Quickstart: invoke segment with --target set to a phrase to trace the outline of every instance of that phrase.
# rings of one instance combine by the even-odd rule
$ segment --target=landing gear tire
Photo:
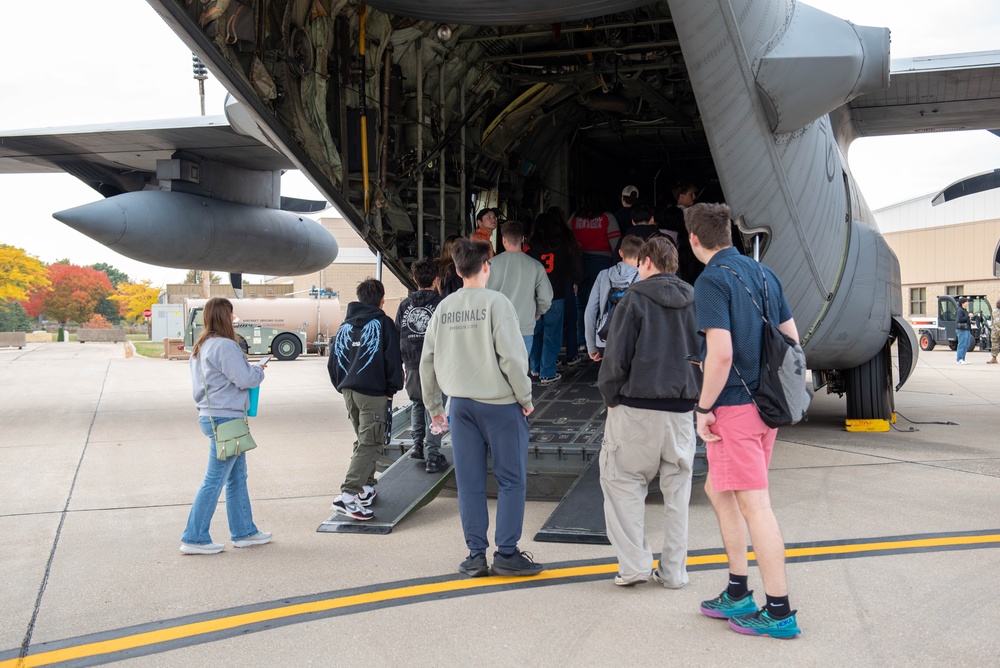
[[[277,360],[284,361],[290,361],[296,359],[301,353],[301,345],[299,340],[291,334],[282,334],[275,338],[271,345],[271,352]]]
[[[847,419],[869,419],[890,420],[894,409],[894,401],[892,384],[891,348],[888,342],[885,347],[869,361],[846,372]]]
[[[238,334],[237,335],[238,339],[238,343],[245,356],[249,354],[249,347],[248,343],[245,338]]]
[[[936,343],[929,333],[925,332],[921,332],[919,339],[919,343],[921,350],[926,351],[932,351],[934,348]]]

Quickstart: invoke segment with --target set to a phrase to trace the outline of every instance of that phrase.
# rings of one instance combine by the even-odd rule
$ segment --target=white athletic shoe
[[[216,554],[224,550],[224,545],[216,543],[211,543],[203,545],[190,544],[181,542],[180,550],[183,554],[192,555],[207,555]]]
[[[272,532],[259,532],[240,540],[233,541],[233,546],[236,548],[242,548],[266,544],[272,541]]]

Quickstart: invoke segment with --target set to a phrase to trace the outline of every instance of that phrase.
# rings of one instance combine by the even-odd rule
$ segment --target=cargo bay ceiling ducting
[[[548,206],[560,206],[566,214],[590,198],[608,209],[615,207],[624,184],[637,185],[643,198],[662,206],[671,203],[670,187],[680,180],[692,180],[712,198],[722,197],[667,3],[544,3],[544,12],[521,0],[503,5],[507,18],[488,11],[499,3],[433,3],[434,13],[420,13],[424,3],[388,1],[366,6],[351,2],[312,0],[194,3],[158,0],[158,4],[198,42],[193,45],[268,130],[274,143],[284,148],[334,202],[373,247],[381,250],[395,274],[408,281],[408,263],[417,257],[436,254],[445,236],[470,232],[477,207],[498,205],[506,217],[529,221]],[[603,16],[586,15],[597,5],[605,9]]]

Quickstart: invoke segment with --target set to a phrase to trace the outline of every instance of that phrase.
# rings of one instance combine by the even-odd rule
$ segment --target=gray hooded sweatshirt
[[[189,362],[193,394],[200,416],[218,418],[243,417],[247,405],[249,388],[258,387],[264,379],[264,371],[260,366],[249,364],[241,348],[235,341],[219,337],[211,337],[202,343],[197,357],[192,356]],[[209,392],[207,400],[205,394],[206,384]]]
[[[598,387],[607,405],[612,407],[621,404],[645,409],[684,412],[692,410],[700,391],[700,372],[685,356],[700,354],[692,286],[672,274],[657,274],[633,285],[616,308],[598,378]]]

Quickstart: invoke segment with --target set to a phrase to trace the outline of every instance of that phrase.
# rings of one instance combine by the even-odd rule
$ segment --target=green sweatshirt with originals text
[[[438,306],[426,331],[420,365],[420,372],[424,404],[432,416],[444,411],[441,399],[442,392],[450,397],[469,398],[483,403],[500,405],[516,403],[527,409],[532,407],[531,384],[527,374],[527,354],[516,313],[509,299],[499,292],[482,288],[463,288],[444,299]]]

